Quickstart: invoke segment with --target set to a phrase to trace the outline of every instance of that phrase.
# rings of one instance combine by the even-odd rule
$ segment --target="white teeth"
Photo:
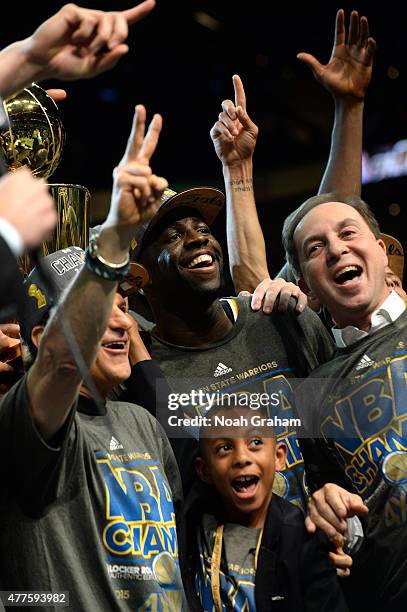
[[[242,491],[246,490],[250,487],[256,485],[259,480],[259,478],[255,476],[247,475],[248,476],[244,476],[236,477],[231,484],[234,489],[238,491]]]
[[[118,349],[120,350],[124,348],[124,344],[121,342],[111,342],[103,345],[104,348],[112,348],[117,350]]]
[[[354,271],[358,272],[359,270],[360,269],[356,266],[350,265],[352,266],[348,266],[343,269],[335,276],[335,280],[341,276],[343,274],[350,271]]]
[[[213,260],[212,256],[208,254],[204,254],[195,258],[188,264],[188,268],[192,268],[202,263],[207,263],[211,264]]]

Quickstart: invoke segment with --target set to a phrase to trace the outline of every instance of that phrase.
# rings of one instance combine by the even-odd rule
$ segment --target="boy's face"
[[[248,422],[247,427],[212,425],[206,435],[210,436],[201,440],[200,445],[201,450],[196,465],[199,477],[205,482],[215,487],[222,498],[227,516],[231,521],[251,527],[262,527],[271,498],[275,471],[285,468],[286,448],[284,444],[276,442],[271,429],[266,427],[253,427],[250,417],[257,413],[250,410],[229,410],[217,414],[234,419],[244,416]]]

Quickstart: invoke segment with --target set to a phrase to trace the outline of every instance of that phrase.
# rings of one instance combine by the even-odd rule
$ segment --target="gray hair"
[[[285,220],[282,233],[282,239],[287,261],[296,275],[297,279],[301,276],[301,273],[297,251],[294,242],[294,233],[297,226],[310,211],[319,205],[327,203],[336,202],[344,203],[355,209],[364,220],[374,235],[376,239],[380,239],[381,234],[378,222],[368,204],[362,200],[359,196],[355,195],[344,197],[334,192],[312,196],[291,213]]]

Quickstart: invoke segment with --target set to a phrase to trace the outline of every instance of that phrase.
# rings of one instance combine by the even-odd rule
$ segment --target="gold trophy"
[[[4,102],[4,109],[9,125],[0,131],[0,150],[9,169],[13,171],[22,166],[27,166],[34,175],[45,178],[50,177],[56,169],[60,161],[65,141],[65,132],[57,105],[51,97],[38,84],[33,84]],[[90,192],[84,187],[79,185],[63,184],[50,184],[50,191],[56,203],[58,216],[57,226],[49,240],[42,243],[42,251],[45,255],[70,246],[79,246],[85,250],[88,244],[90,205]],[[28,256],[22,256],[19,262],[25,276],[29,273],[32,266]]]
[[[89,236],[90,196],[88,189],[80,185],[66,184],[49,184],[49,188],[56,204],[58,218],[57,225],[50,239],[42,244],[42,250],[45,255],[70,246],[78,246],[85,250],[87,248]]]

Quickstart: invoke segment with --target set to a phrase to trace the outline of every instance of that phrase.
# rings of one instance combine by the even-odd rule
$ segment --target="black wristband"
[[[92,272],[98,276],[107,280],[115,281],[119,281],[128,274],[130,266],[130,258],[123,266],[116,268],[111,267],[100,261],[97,256],[93,258],[90,254],[89,249],[86,249],[85,256],[85,264]]]

